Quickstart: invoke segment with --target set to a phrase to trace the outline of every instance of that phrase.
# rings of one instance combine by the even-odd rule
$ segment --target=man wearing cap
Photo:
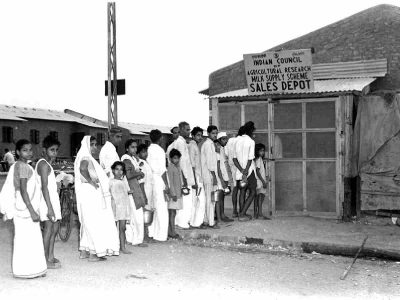
[[[113,174],[111,170],[111,167],[115,161],[120,161],[120,158],[117,152],[116,147],[121,143],[122,139],[122,133],[121,129],[115,127],[110,129],[109,134],[109,138],[102,148],[99,155],[100,164],[106,173],[109,178],[113,178]]]
[[[222,187],[224,190],[228,188],[229,182],[232,182],[232,175],[230,167],[228,163],[228,159],[224,148],[227,144],[228,140],[228,137],[226,132],[219,132],[217,136],[217,140],[221,147],[220,152],[216,154],[219,156],[220,165],[220,169],[222,174],[221,183]],[[225,222],[231,222],[234,220],[229,218],[224,214],[224,197],[223,195],[221,201],[217,201],[219,202],[215,204],[220,206],[220,212],[221,220]]]
[[[195,185],[194,175],[188,148],[187,139],[189,139],[191,130],[188,123],[183,121],[179,123],[179,132],[180,136],[175,140],[173,148],[177,149],[182,155],[180,161],[180,167],[185,178],[190,191],[188,195],[183,195],[183,209],[177,211],[175,222],[176,225],[181,228],[188,229],[191,216],[192,212],[192,201],[191,187]]]

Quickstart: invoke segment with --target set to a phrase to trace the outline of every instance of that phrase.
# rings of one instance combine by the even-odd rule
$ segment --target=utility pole
[[[117,93],[117,72],[116,49],[116,17],[115,2],[107,2],[107,12],[108,34],[108,80],[107,84],[108,92],[108,128],[110,131],[111,127],[118,126],[118,116]]]

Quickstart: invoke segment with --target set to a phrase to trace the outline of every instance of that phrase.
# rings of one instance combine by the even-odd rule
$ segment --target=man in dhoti
[[[120,143],[121,143],[122,139],[122,133],[121,129],[115,127],[110,129],[109,134],[109,138],[107,142],[105,143],[100,152],[99,157],[101,167],[105,170],[106,173],[109,178],[113,178],[113,174],[111,168],[111,167],[115,161],[120,161],[120,158],[117,152],[117,148]]]
[[[204,220],[206,199],[205,198],[205,193],[201,171],[200,150],[199,145],[203,139],[203,129],[199,127],[194,127],[191,133],[192,138],[189,142],[188,147],[193,171],[194,175],[195,184],[192,188],[192,212],[190,220],[190,226],[198,228],[204,228],[203,224]]]
[[[152,224],[149,227],[149,236],[158,241],[166,241],[168,236],[168,228],[169,220],[168,207],[164,193],[169,194],[169,188],[166,171],[165,152],[161,146],[162,140],[162,133],[158,129],[150,131],[150,138],[152,143],[149,147],[147,161],[153,173],[153,199],[155,211]]]
[[[189,224],[191,218],[192,210],[192,201],[193,203],[191,187],[195,185],[194,175],[187,142],[190,138],[190,131],[191,133],[190,125],[186,122],[180,122],[179,127],[179,131],[180,135],[174,143],[174,148],[178,150],[181,154],[180,165],[183,175],[186,179],[187,187],[189,187],[189,194],[186,195],[182,194],[183,200],[183,208],[177,211],[175,220],[175,224],[179,227],[184,229],[188,229],[190,227]]]
[[[216,173],[217,171],[217,154],[215,149],[214,142],[216,140],[218,132],[218,128],[214,125],[210,125],[207,129],[208,136],[203,143],[201,147],[201,155],[200,157],[202,173],[202,177],[205,191],[206,201],[204,224],[209,226],[211,228],[218,229],[219,227],[214,220],[215,203],[214,192],[217,190],[218,184]]]

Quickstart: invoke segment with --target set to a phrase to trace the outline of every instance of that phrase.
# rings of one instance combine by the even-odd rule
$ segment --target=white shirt
[[[229,167],[228,163],[228,159],[226,155],[224,147],[221,147],[220,152],[221,153],[217,153],[220,163],[220,167],[223,179],[225,180],[223,181],[229,181],[229,176],[227,168]]]
[[[236,143],[241,137],[242,136],[239,136],[235,137],[231,137],[228,141],[224,148],[225,153],[228,158],[228,160],[229,164],[233,165],[233,161],[235,149]]]
[[[99,155],[100,164],[101,166],[105,171],[109,178],[113,178],[113,174],[111,168],[114,162],[119,161],[120,161],[120,158],[116,150],[116,148],[111,142],[107,141],[102,148]]]
[[[13,155],[10,151],[6,153],[5,152],[4,158],[4,162],[5,160],[8,164],[10,166],[15,163],[15,160]]]
[[[174,143],[174,148],[178,150],[181,154],[182,155],[179,164],[182,171],[187,181],[188,186],[190,187],[195,184],[194,180],[194,176],[191,162],[189,153],[188,144],[187,144],[185,139],[181,136],[179,136],[177,140]]]
[[[195,170],[195,173],[198,181],[199,179],[201,184],[202,181],[201,170],[200,151],[199,147],[195,141],[193,140],[191,140],[188,145],[188,148],[191,162],[192,166]]]
[[[165,151],[157,144],[151,144],[148,149],[148,154],[147,163],[149,164],[153,174],[153,176],[157,176],[160,177],[166,172],[166,168]]]
[[[217,177],[217,154],[215,150],[214,142],[209,138],[207,138],[204,142],[201,147],[201,155],[200,157],[203,181],[205,184],[209,184],[212,185],[213,183],[213,177],[211,174],[212,170],[213,171]]]
[[[249,160],[253,161],[252,162],[250,166],[248,171],[248,175],[250,175],[254,170],[254,160],[253,162],[255,155],[255,143],[253,139],[252,139],[247,135],[242,135],[241,138],[237,139],[236,141],[234,154],[234,158],[238,158],[237,159],[240,165],[243,169],[245,169],[247,165]],[[238,170],[237,169],[236,176],[236,180],[241,180],[242,178],[242,173]]]

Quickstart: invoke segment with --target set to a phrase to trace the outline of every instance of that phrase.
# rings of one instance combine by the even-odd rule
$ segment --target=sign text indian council
[[[249,95],[275,94],[288,93],[296,93],[300,92],[313,91],[314,87],[312,72],[312,57],[310,48],[302,50],[293,50],[270,52],[255,54],[245,54],[244,59],[245,69]]]

